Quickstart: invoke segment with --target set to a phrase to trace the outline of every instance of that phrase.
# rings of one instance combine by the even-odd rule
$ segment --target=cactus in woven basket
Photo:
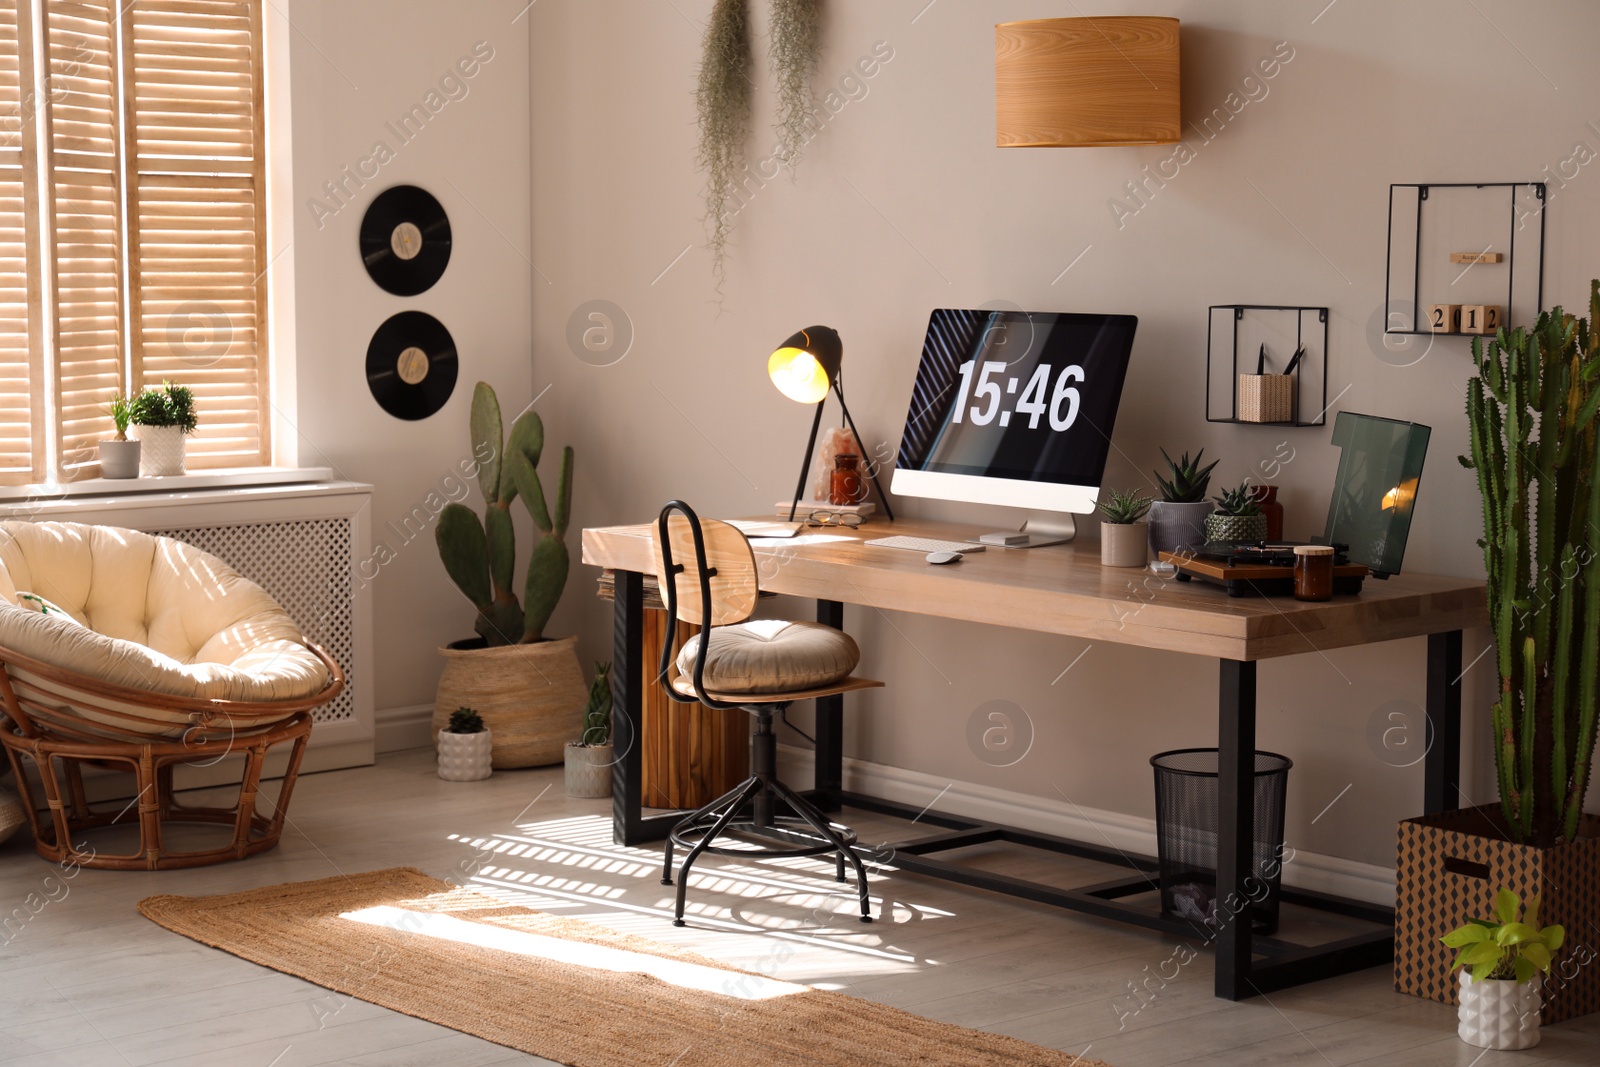
[[[1124,491],[1112,489],[1108,491],[1107,499],[1097,505],[1107,524],[1124,525],[1136,523],[1146,516],[1152,502],[1150,498],[1142,496],[1133,490]]]
[[[1209,541],[1259,541],[1266,537],[1266,519],[1261,510],[1261,504],[1255,497],[1250,483],[1246,482],[1234,488],[1225,490],[1214,498],[1218,507],[1206,520],[1206,534]]]
[[[563,450],[554,508],[549,507],[537,469],[544,445],[543,421],[530,408],[514,421],[506,440],[497,398],[491,387],[479,381],[474,391],[470,419],[473,453],[486,506],[484,520],[460,503],[450,503],[441,511],[435,537],[447,573],[477,610],[475,629],[489,647],[538,642],[563,590],[571,564],[564,539],[570,516],[574,453],[570,446]],[[530,553],[521,598],[514,591],[515,537],[510,507],[520,495],[539,534]]]
[[[1171,503],[1198,503],[1205,500],[1212,470],[1219,461],[1200,467],[1205,449],[1200,450],[1191,461],[1187,451],[1175,462],[1162,448],[1161,453],[1167,465],[1170,477],[1164,478],[1157,472],[1156,477],[1161,490],[1163,501]]]
[[[1597,422],[1600,392],[1600,282],[1592,282],[1589,320],[1567,314],[1560,307],[1540,314],[1534,328],[1501,329],[1493,339],[1473,338],[1472,351],[1477,376],[1469,382],[1467,405],[1471,452],[1460,461],[1475,472],[1482,497],[1488,609],[1494,631],[1499,690],[1492,712],[1494,751],[1503,811],[1512,839],[1545,848],[1578,835],[1596,742],[1596,687],[1600,680],[1600,434]]]

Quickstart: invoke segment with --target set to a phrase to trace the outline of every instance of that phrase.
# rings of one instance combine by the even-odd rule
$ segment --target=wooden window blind
[[[37,226],[30,222],[38,200],[30,198],[31,183],[24,185],[25,168],[34,162],[33,152],[24,152],[25,134],[33,104],[25,85],[31,85],[31,71],[24,77],[25,35],[17,0],[0,0],[0,484],[18,484],[40,480],[43,476],[45,419],[40,384],[41,351],[38,342],[40,280],[27,268],[37,247]]]
[[[49,421],[60,480],[98,473],[95,444],[115,432],[105,408],[114,393],[172,381],[194,389],[200,426],[187,445],[191,469],[269,463],[266,348],[265,175],[260,3],[249,0],[0,0],[0,109],[12,78],[22,101],[16,189],[0,153],[0,259],[27,245],[31,174],[25,155],[31,143],[43,157],[42,246],[27,257],[29,286],[44,279],[45,330],[13,312],[14,291],[0,287],[0,405],[7,427],[0,439],[0,477],[36,481],[41,468],[39,424]],[[25,407],[43,392],[53,401],[17,427]],[[30,79],[44,90],[29,110]],[[19,58],[10,62],[5,33]]]

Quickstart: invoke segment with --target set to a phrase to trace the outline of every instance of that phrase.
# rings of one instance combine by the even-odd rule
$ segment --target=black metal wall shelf
[[[1327,357],[1329,308],[1285,305],[1230,304],[1209,306],[1206,366],[1206,418],[1208,422],[1248,425],[1309,427],[1325,425],[1327,402]],[[1252,312],[1296,314],[1295,345],[1306,347],[1306,353],[1294,370],[1294,419],[1290,421],[1256,422],[1239,419],[1240,323]],[[1229,385],[1226,391],[1231,401],[1226,414],[1219,413],[1220,404],[1213,405],[1213,397],[1217,392],[1213,378],[1213,342],[1217,332],[1217,314],[1230,311],[1232,320]],[[1316,343],[1314,327],[1308,341],[1307,320],[1313,313],[1321,327],[1320,344]],[[1313,397],[1306,397],[1307,386],[1320,383],[1320,392]],[[1246,353],[1253,373],[1255,353]],[[1306,412],[1314,412],[1314,418],[1308,421],[1305,417]],[[1308,374],[1308,368],[1313,366],[1318,369]]]
[[[1466,265],[1449,284],[1452,288],[1474,268],[1506,272],[1503,322],[1530,321],[1543,307],[1543,259],[1547,195],[1545,182],[1397,183],[1390,185],[1385,294],[1385,335],[1473,336],[1477,334],[1424,328],[1422,309],[1433,303],[1475,304],[1489,301],[1472,299],[1440,300],[1446,294],[1432,289],[1422,302],[1424,255],[1424,205],[1438,202],[1434,194],[1451,195],[1466,190],[1509,190],[1508,205],[1509,228],[1503,241],[1495,236],[1481,252],[1504,251],[1504,263]],[[1535,291],[1532,307],[1517,306],[1519,257],[1525,265],[1522,269],[1524,298],[1529,286]],[[1406,241],[1403,227],[1397,241],[1396,218],[1410,215],[1411,241]],[[1473,247],[1461,250],[1477,253],[1485,228],[1479,227],[1479,236],[1471,241]],[[1537,227],[1528,224],[1528,215],[1537,215]]]

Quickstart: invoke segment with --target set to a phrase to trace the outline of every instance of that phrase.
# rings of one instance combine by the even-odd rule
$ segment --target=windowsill
[[[297,485],[333,481],[334,471],[328,468],[250,467],[210,469],[177,476],[124,479],[89,478],[52,486],[42,485],[0,486],[0,504],[16,501],[55,501],[67,498],[118,498],[154,493],[168,493],[268,486]]]

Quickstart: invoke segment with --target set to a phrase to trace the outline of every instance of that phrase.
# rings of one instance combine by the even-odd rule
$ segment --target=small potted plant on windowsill
[[[1191,460],[1186,452],[1175,462],[1163,449],[1162,455],[1168,467],[1169,478],[1156,475],[1162,498],[1154,501],[1149,509],[1149,539],[1151,554],[1158,558],[1161,551],[1175,551],[1181,546],[1201,543],[1204,539],[1204,523],[1214,506],[1206,497],[1212,470],[1218,461],[1202,467],[1203,449]]]
[[[1146,524],[1142,522],[1152,503],[1151,499],[1140,495],[1135,491],[1110,490],[1107,500],[1097,505],[1104,518],[1101,524],[1101,562],[1103,566],[1118,567],[1142,567],[1148,562],[1148,533]]]
[[[470,708],[460,707],[450,715],[447,725],[437,734],[438,778],[448,781],[476,781],[489,778],[492,773],[492,732],[487,728],[478,712]]]
[[[147,477],[184,475],[185,471],[185,438],[197,428],[194,394],[187,387],[164,381],[160,387],[152,386],[129,398],[129,419],[141,444],[140,473]]]
[[[127,479],[139,477],[141,441],[128,439],[127,431],[131,421],[131,398],[120,393],[113,395],[107,411],[116,426],[116,438],[99,441],[99,459],[102,477],[113,479]]]
[[[609,683],[610,664],[597,662],[584,713],[584,729],[580,741],[567,743],[565,747],[565,791],[567,796],[578,798],[602,798],[611,795],[613,748],[611,741],[611,721],[612,695]]]
[[[1524,912],[1517,894],[1502,888],[1495,897],[1495,920],[1476,919],[1442,937],[1443,944],[1458,950],[1452,971],[1461,971],[1458,1013],[1458,1035],[1466,1044],[1494,1050],[1522,1050],[1540,1044],[1542,975],[1550,973],[1553,956],[1566,938],[1563,926],[1538,927],[1539,899],[1531,898]]]
[[[1214,498],[1217,506],[1214,512],[1205,519],[1206,541],[1254,542],[1264,540],[1267,534],[1267,521],[1260,504],[1253,494],[1251,484],[1247,482],[1235,488],[1224,490],[1222,494]]]

